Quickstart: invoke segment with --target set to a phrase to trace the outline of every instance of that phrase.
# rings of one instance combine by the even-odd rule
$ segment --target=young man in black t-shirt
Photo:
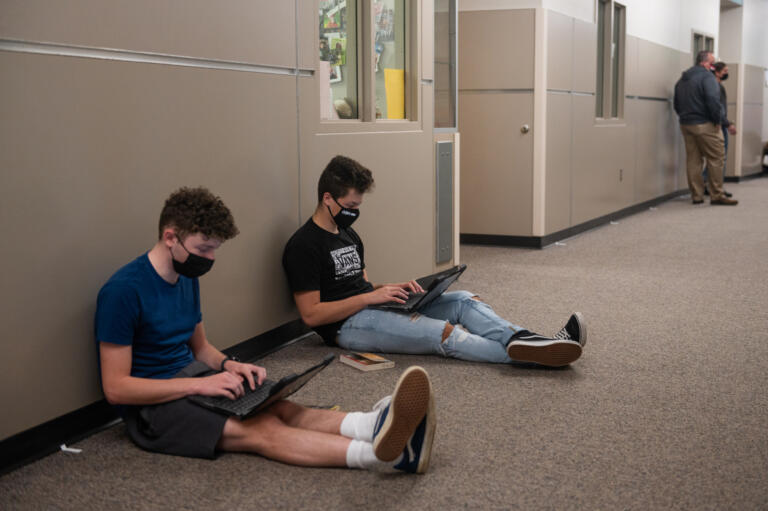
[[[318,184],[318,204],[311,218],[294,234],[285,247],[283,263],[296,304],[303,321],[321,335],[327,343],[356,351],[443,355],[466,360],[501,363],[524,361],[549,366],[564,366],[578,359],[586,342],[586,326],[580,313],[573,314],[565,326],[553,337],[538,335],[498,317],[490,307],[466,291],[446,292],[416,314],[410,314],[374,309],[367,306],[393,302],[404,303],[410,293],[425,292],[416,281],[379,285],[372,285],[367,278],[363,244],[351,225],[359,216],[364,194],[373,187],[371,171],[349,157],[335,156],[323,171]]]

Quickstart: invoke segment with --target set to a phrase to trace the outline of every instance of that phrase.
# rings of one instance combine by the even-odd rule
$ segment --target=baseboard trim
[[[111,406],[103,399],[37,426],[16,434],[0,442],[0,476],[10,472],[59,450],[61,444],[72,444],[122,421]],[[286,346],[316,334],[299,320],[294,320],[262,334],[249,339],[224,350],[225,354],[249,361],[255,361]]]
[[[113,408],[105,400],[101,400],[20,433],[0,442],[0,476],[53,453],[59,450],[61,444],[73,444],[121,420]]]
[[[737,183],[741,181],[754,179],[768,176],[768,167],[763,167],[762,172],[758,172],[753,174],[751,174],[744,176],[726,176],[724,179],[725,182],[735,182]]]
[[[321,339],[316,333],[305,325],[302,321],[298,319],[285,324],[226,349],[222,350],[226,355],[235,356],[241,360],[252,362],[262,358],[289,345],[311,336],[315,336],[319,339]]]
[[[541,249],[560,241],[619,219],[638,213],[656,205],[689,193],[688,189],[682,189],[632,206],[544,236],[515,236],[460,233],[460,243],[464,244],[509,246],[525,248],[534,248]]]

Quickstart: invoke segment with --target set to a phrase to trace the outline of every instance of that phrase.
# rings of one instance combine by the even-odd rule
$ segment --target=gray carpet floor
[[[583,312],[589,324],[589,340],[581,360],[561,370],[481,364],[421,356],[392,356],[397,368],[367,375],[336,362],[294,397],[298,403],[322,405],[337,404],[348,410],[367,408],[390,390],[399,373],[410,364],[420,364],[430,372],[437,395],[438,429],[430,472],[422,476],[376,474],[356,470],[295,468],[244,454],[225,454],[213,462],[144,453],[129,442],[120,423],[75,445],[82,454],[59,452],[0,478],[0,507],[6,509],[596,509],[767,509],[768,501],[768,178],[727,185],[742,202],[738,207],[692,206],[686,196],[540,251],[494,247],[462,246],[461,257],[470,266],[458,285],[477,293],[505,317],[540,333],[555,333],[575,309]],[[309,338],[264,359],[263,364],[274,374],[306,366],[331,350]]]

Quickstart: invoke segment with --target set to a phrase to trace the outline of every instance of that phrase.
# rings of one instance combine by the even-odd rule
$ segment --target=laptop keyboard
[[[406,301],[405,305],[409,307],[413,306],[425,293],[410,293],[408,298]]]
[[[245,414],[265,400],[270,394],[270,390],[277,382],[271,380],[265,379],[261,386],[257,385],[255,390],[251,390],[247,382],[243,384],[245,394],[241,397],[234,400],[221,396],[206,396],[202,399],[207,403],[227,410],[234,414],[238,415]]]

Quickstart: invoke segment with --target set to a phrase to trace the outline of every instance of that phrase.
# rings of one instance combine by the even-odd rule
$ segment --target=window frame
[[[419,41],[421,18],[422,0],[405,0],[405,105],[406,119],[376,119],[376,78],[374,69],[375,47],[375,14],[373,6],[374,0],[358,0],[357,53],[358,64],[357,68],[358,82],[358,119],[322,119],[318,110],[319,133],[346,133],[388,131],[413,131],[421,129],[421,84],[418,78],[421,74],[419,48]],[[319,12],[319,1],[313,2],[315,18]],[[315,23],[315,40],[319,40],[319,29]]]
[[[696,59],[698,51],[705,50],[715,53],[715,43],[716,39],[715,35],[695,29],[691,29],[691,49],[693,65],[696,65]],[[700,50],[697,50],[697,46],[696,41],[697,37],[702,39],[703,45]]]
[[[438,127],[433,123],[433,133],[458,133],[458,30],[458,0],[448,0],[449,4],[449,43],[451,46],[451,55],[449,63],[451,80],[449,92],[452,99],[453,109],[453,127]],[[437,44],[435,44],[435,59],[433,63],[435,69],[433,73],[434,79],[434,88],[433,92],[437,94],[437,70],[436,66]],[[437,116],[436,107],[435,109],[433,122],[436,122]],[[452,45],[450,42],[451,31],[452,29],[453,39]],[[435,41],[437,37],[437,33],[435,30]]]
[[[597,68],[595,102],[595,119],[598,124],[624,124],[625,106],[626,32],[627,6],[615,0],[596,0],[596,14],[598,29],[597,40],[598,44],[597,55]],[[601,12],[603,16],[602,33],[600,33],[600,21]],[[617,48],[614,48],[614,41],[617,37]],[[617,21],[617,12],[620,14]]]

